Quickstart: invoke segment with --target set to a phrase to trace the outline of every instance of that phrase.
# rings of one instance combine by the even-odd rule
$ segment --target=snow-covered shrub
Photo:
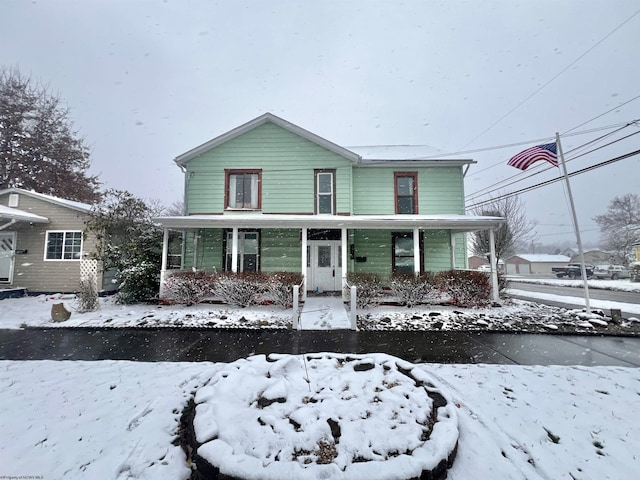
[[[87,278],[81,278],[79,285],[79,289],[76,295],[76,303],[75,307],[77,311],[81,313],[95,311],[99,308],[99,299],[95,281]]]
[[[140,263],[134,264],[119,271],[117,277],[121,282],[119,291],[116,297],[116,302],[123,304],[131,304],[143,302],[151,302],[156,300],[159,288],[160,276],[157,263],[150,261],[140,261]]]
[[[174,273],[166,279],[164,295],[166,300],[180,304],[191,305],[195,303],[200,303],[203,299],[212,295],[212,285],[215,281],[215,274],[204,271],[200,271],[194,272],[187,271],[183,272],[178,272]]]
[[[490,302],[491,286],[489,277],[481,272],[464,270],[440,271],[436,276],[436,285],[440,292],[449,297],[450,301],[453,305],[470,307],[486,305]]]
[[[364,308],[377,305],[380,297],[383,291],[383,287],[379,275],[368,273],[363,273],[349,272],[347,276],[346,294],[348,297],[350,286],[356,286],[357,299],[356,297],[357,308]]]
[[[293,286],[302,284],[302,274],[295,272],[279,272],[269,274],[265,284],[267,295],[267,300],[286,309],[291,306],[293,301]]]
[[[434,275],[430,272],[424,272],[416,276],[413,274],[398,274],[393,276],[390,283],[390,288],[400,304],[408,307],[412,307],[420,303],[425,302],[428,297],[433,293],[434,287]]]
[[[237,306],[244,307],[255,305],[261,303],[267,290],[266,286],[268,278],[266,275],[256,272],[248,272],[236,273],[226,272],[217,275],[215,281],[212,285],[212,289],[215,296],[219,297],[224,303]]]
[[[152,301],[156,300],[159,289],[163,239],[163,232],[152,219],[162,213],[156,206],[136,197],[128,191],[108,190],[99,202],[92,207],[90,218],[86,223],[87,231],[93,232],[97,240],[95,251],[91,253],[90,258],[101,261],[105,270],[114,269],[118,271],[117,277],[121,282],[116,301],[124,304]]]

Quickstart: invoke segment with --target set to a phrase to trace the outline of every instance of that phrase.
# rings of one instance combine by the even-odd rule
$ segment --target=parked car
[[[491,266],[488,264],[483,264],[478,267],[477,270],[481,272],[490,272],[491,270]]]
[[[552,273],[556,275],[559,278],[567,277],[572,279],[581,277],[581,263],[571,263],[564,267],[552,267]],[[594,266],[586,264],[585,265],[586,274],[587,278],[592,278],[594,271]]]
[[[630,277],[630,271],[625,267],[621,265],[599,265],[594,268],[594,277],[600,279],[610,279],[614,280],[628,278]]]

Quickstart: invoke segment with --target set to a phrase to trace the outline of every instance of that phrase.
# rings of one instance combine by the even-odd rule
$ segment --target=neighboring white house
[[[551,274],[552,267],[563,267],[570,263],[570,257],[562,255],[542,254],[522,254],[509,257],[506,261],[507,274],[533,275],[531,274]]]

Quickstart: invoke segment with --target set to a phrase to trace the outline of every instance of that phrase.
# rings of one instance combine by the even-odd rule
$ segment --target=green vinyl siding
[[[389,278],[391,274],[392,256],[392,231],[376,230],[358,230],[353,233],[353,241],[355,252],[355,257],[366,257],[366,261],[362,262],[355,261],[352,263],[354,272],[363,273],[375,273],[384,278]],[[436,272],[451,269],[451,247],[449,230],[426,230],[421,232],[424,236],[424,270]],[[465,266],[465,234],[456,234],[456,264],[459,269]]]
[[[464,194],[462,172],[461,167],[434,167],[412,168],[374,167],[354,168],[353,179],[354,214],[395,214],[394,183],[394,172],[418,172],[417,186],[418,192],[418,213],[423,215],[440,214],[464,214]]]
[[[449,230],[429,230],[424,232],[424,265],[425,271],[429,271],[434,272],[451,270],[451,246]]]
[[[384,278],[388,278],[391,274],[391,232],[382,230],[356,230],[353,235],[353,240],[355,257],[366,257],[366,261],[362,262],[355,261],[353,264],[354,271],[360,273],[374,273],[379,275]]]
[[[301,268],[301,242],[300,237],[301,233],[299,229],[263,229],[261,243],[261,271],[266,272],[300,272]]]
[[[189,161],[186,166],[186,201],[188,214],[201,213],[224,213],[225,169],[262,169],[262,213],[314,213],[314,169],[336,169],[336,200],[338,213],[349,213],[351,209],[351,161],[274,124],[266,123],[212,149]]]

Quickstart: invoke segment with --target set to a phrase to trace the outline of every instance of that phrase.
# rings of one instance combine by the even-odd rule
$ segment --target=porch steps
[[[321,330],[350,329],[351,326],[349,316],[341,297],[325,296],[319,297],[307,297],[300,314],[300,328],[303,330]]]

